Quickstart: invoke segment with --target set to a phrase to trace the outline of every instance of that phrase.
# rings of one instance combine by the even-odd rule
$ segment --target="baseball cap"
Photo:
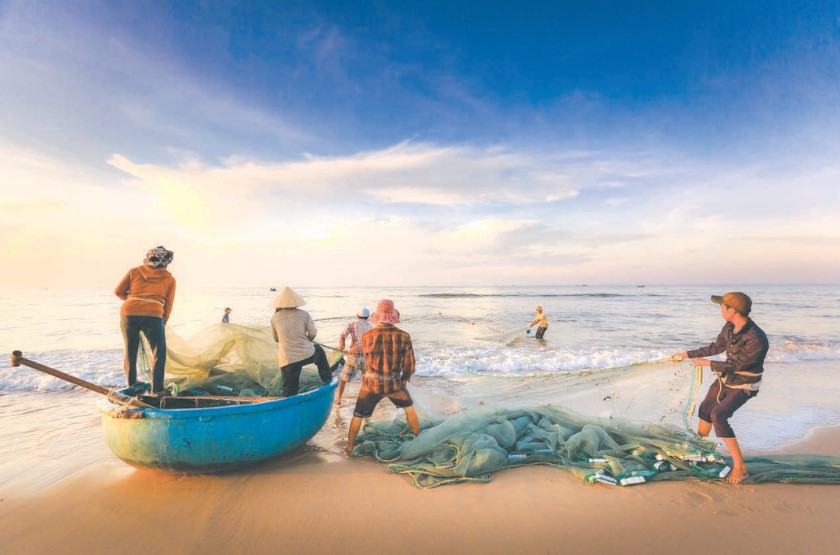
[[[711,297],[711,301],[716,304],[724,304],[736,310],[737,312],[746,316],[750,313],[752,301],[749,296],[741,292],[728,292],[722,296],[712,295]]]

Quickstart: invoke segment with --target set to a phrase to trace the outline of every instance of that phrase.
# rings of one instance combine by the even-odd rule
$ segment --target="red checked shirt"
[[[363,356],[361,343],[360,339],[366,332],[372,328],[372,324],[368,320],[362,319],[358,319],[349,323],[347,327],[339,337],[339,350],[345,350],[345,341],[348,334],[351,338],[351,342],[347,354],[357,357]]]
[[[362,351],[366,361],[366,372],[362,379],[366,388],[373,393],[384,394],[394,393],[403,387],[404,382],[408,381],[415,371],[415,358],[411,339],[409,334],[391,324],[382,323],[363,334],[361,339],[362,345]]]

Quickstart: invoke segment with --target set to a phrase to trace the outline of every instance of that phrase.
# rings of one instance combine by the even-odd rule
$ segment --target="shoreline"
[[[94,458],[98,464],[77,464],[72,472],[21,495],[0,494],[0,543],[7,554],[73,551],[105,554],[118,550],[130,553],[209,553],[224,552],[253,553],[372,553],[390,551],[402,553],[525,553],[660,552],[706,553],[712,548],[725,553],[760,551],[776,553],[832,552],[840,537],[834,518],[840,511],[840,497],[831,485],[751,484],[736,486],[709,481],[654,482],[626,488],[587,484],[563,469],[537,466],[510,469],[494,474],[489,484],[456,484],[424,491],[412,487],[406,477],[388,473],[386,466],[369,459],[346,459],[327,443],[309,444],[282,458],[230,474],[189,476],[134,469],[110,455],[99,436],[98,419],[91,419],[89,394],[78,394],[60,410],[44,406],[42,415],[53,424],[58,413],[70,413],[65,434],[54,434],[42,447],[53,452],[46,468],[63,467]],[[746,455],[807,453],[840,456],[840,424],[811,429],[807,436],[782,448],[764,451],[745,450]],[[75,442],[67,437],[80,432],[94,438],[97,446],[70,457]],[[370,517],[385,524],[370,525]]]

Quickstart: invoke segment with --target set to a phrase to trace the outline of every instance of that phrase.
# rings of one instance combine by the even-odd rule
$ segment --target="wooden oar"
[[[140,400],[81,379],[46,366],[28,359],[23,356],[21,351],[15,350],[12,354],[10,363],[12,367],[16,367],[24,365],[84,388],[106,396],[110,400],[114,402],[125,406],[143,408],[155,408]]]
[[[224,396],[202,395],[174,395],[170,397],[165,397],[166,399],[197,400],[229,401],[241,403],[253,403],[278,400],[283,399],[283,397],[275,396]]]
[[[141,395],[144,399],[158,401],[159,399],[161,409],[171,408],[167,406],[173,404],[182,405],[192,403],[197,408],[203,408],[199,405],[204,401],[219,401],[226,402],[230,404],[241,405],[254,404],[282,399],[282,397],[272,397],[268,396],[258,397],[226,396],[191,396],[187,395],[179,396],[171,396],[156,398]],[[171,407],[174,408],[188,408],[183,406]]]

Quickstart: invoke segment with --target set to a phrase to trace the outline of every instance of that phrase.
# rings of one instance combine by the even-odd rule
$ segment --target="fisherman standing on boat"
[[[301,370],[306,364],[315,363],[318,368],[319,375],[324,383],[328,383],[332,378],[332,372],[323,348],[313,342],[318,332],[309,313],[298,308],[307,302],[289,287],[284,287],[272,302],[275,312],[271,319],[271,325],[274,339],[279,345],[279,365],[282,373],[283,385],[282,396],[287,397],[298,394]]]
[[[543,311],[542,306],[536,306],[536,316],[529,326],[529,328],[535,325],[539,324],[536,334],[536,339],[543,339],[543,337],[548,328],[548,321],[546,316]]]
[[[374,409],[382,398],[387,397],[396,407],[405,409],[407,422],[415,436],[420,434],[419,420],[413,405],[413,401],[406,387],[415,370],[415,358],[412,342],[409,334],[393,325],[400,322],[400,314],[395,308],[392,300],[384,299],[379,301],[376,311],[370,316],[371,322],[379,325],[364,333],[361,339],[363,355],[365,359],[365,368],[351,423],[349,427],[348,444],[345,451],[351,454],[363,419],[370,418]]]
[[[152,394],[163,395],[167,393],[164,387],[164,372],[167,352],[165,332],[165,326],[170,316],[173,306],[176,288],[175,279],[166,268],[173,261],[174,253],[160,246],[148,251],[142,265],[131,269],[120,282],[114,292],[123,302],[121,309],[120,325],[125,344],[124,367],[128,386],[137,385],[137,357],[141,331],[149,344],[153,357],[152,380]]]
[[[749,476],[736,436],[729,422],[735,411],[757,394],[762,381],[763,364],[770,346],[765,334],[749,317],[752,303],[750,297],[740,292],[729,292],[722,296],[711,296],[712,302],[720,305],[720,314],[726,322],[715,342],[704,348],[673,354],[671,358],[680,359],[690,358],[695,366],[709,366],[717,378],[708,391],[698,410],[699,423],[698,434],[706,438],[714,425],[715,435],[723,440],[733,459],[733,468],[726,480],[731,484],[738,484]],[[728,355],[725,361],[711,361],[703,357],[716,355],[724,352]]]
[[[359,371],[364,375],[365,369],[364,370],[365,360],[362,351],[361,339],[364,333],[371,329],[373,325],[367,320],[370,316],[370,312],[368,308],[362,308],[357,314],[357,319],[349,323],[345,330],[339,335],[339,349],[345,352],[346,356],[346,360],[337,392],[335,404],[340,405],[342,396],[346,383],[352,380]],[[349,348],[345,351],[345,340],[350,335],[351,341]]]

